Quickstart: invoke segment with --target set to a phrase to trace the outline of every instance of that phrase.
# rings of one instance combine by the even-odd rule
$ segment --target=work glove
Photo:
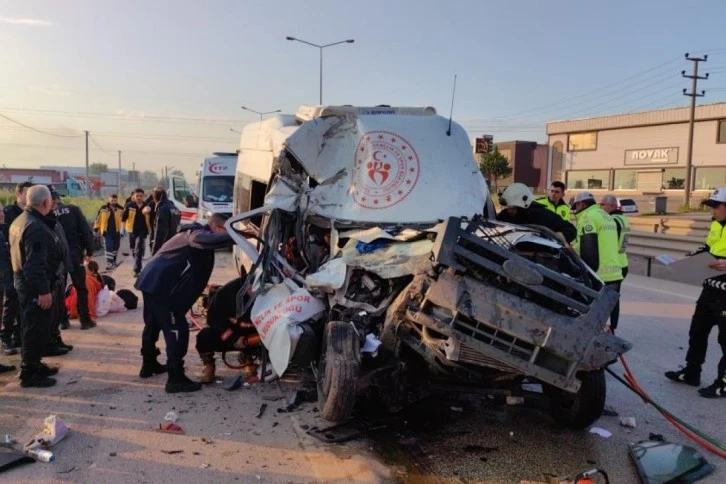
[[[693,251],[686,254],[686,257],[690,257],[705,252],[709,250],[709,247],[705,245],[698,248]]]

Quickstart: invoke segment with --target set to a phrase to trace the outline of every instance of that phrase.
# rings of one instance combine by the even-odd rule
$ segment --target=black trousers
[[[18,292],[12,287],[4,291],[2,317],[2,324],[0,330],[0,338],[4,343],[9,343],[13,340],[21,340],[20,309],[20,305]]]
[[[49,344],[52,344],[61,338],[60,324],[67,319],[67,314],[65,304],[65,284],[61,283],[57,283],[53,291],[53,301],[51,309],[50,336]]]
[[[196,349],[199,354],[220,352],[235,351],[233,340],[225,341],[222,340],[222,335],[220,331],[211,327],[205,327],[198,332],[196,339]]]
[[[613,308],[611,312],[610,319],[610,329],[614,332],[618,325],[620,312],[620,302],[618,297],[616,304]],[[619,294],[621,289],[622,280],[618,281],[612,282],[606,282],[606,285],[610,288],[614,290]]]
[[[175,313],[168,306],[155,302],[154,297],[147,293],[143,293],[143,306],[144,328],[142,334],[142,346],[141,353],[144,358],[156,358],[156,344],[160,332],[163,333],[166,345],[167,365],[169,369],[181,369],[183,365],[183,359],[188,351],[189,337],[189,327],[184,314]]]
[[[695,311],[692,317],[689,333],[689,347],[686,358],[687,366],[700,371],[701,366],[705,360],[709,336],[714,326],[718,326],[718,342],[721,348],[722,356],[718,365],[718,378],[726,378],[726,293],[711,287],[705,287],[696,303]]]
[[[86,323],[91,320],[88,307],[88,292],[86,284],[86,271],[81,261],[74,260],[72,271],[69,273],[72,283],[76,290],[77,296],[77,307],[80,323]]]
[[[20,305],[22,314],[21,319],[22,331],[21,368],[26,369],[33,369],[37,367],[41,360],[43,351],[48,343],[50,336],[50,330],[52,314],[52,307],[45,310],[40,308],[37,303],[37,296],[19,293]]]

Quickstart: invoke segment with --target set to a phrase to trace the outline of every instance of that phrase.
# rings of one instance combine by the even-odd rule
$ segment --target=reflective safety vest
[[[109,220],[113,215],[113,219],[115,226],[115,232],[120,233],[122,226],[121,218],[122,214],[122,207],[117,205],[114,209],[109,204],[105,204],[99,211],[93,228],[96,229],[103,235],[109,230]]]
[[[605,282],[615,282],[623,279],[619,255],[619,244],[616,224],[613,218],[597,205],[593,205],[576,214],[577,224],[577,237],[573,246],[579,253],[581,237],[588,234],[597,234],[598,244],[599,264],[597,275]]]
[[[619,261],[622,268],[627,268],[629,263],[626,251],[627,249],[628,238],[631,228],[627,217],[622,214],[612,214],[611,216],[620,227],[620,234],[618,242],[619,250]]]
[[[726,258],[726,241],[725,224],[714,220],[711,224],[709,232],[706,241],[709,248],[709,251],[713,256],[721,258]]]
[[[571,211],[569,206],[565,203],[561,201],[557,206],[547,197],[542,197],[535,200],[535,201],[558,215],[567,222],[571,222]]]

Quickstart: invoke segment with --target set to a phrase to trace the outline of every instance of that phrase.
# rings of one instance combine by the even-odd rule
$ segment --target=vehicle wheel
[[[336,321],[331,321],[326,326],[324,332],[318,371],[318,404],[321,415],[324,419],[333,422],[339,422],[348,419],[352,413],[356,398],[355,388],[360,369],[361,362],[359,337],[351,323]]]
[[[602,414],[604,409],[606,396],[606,381],[603,369],[590,372],[580,372],[577,376],[582,382],[579,392],[574,395],[552,387],[547,387],[551,400],[551,415],[556,422],[564,427],[572,429],[582,429],[586,428],[596,421]]]

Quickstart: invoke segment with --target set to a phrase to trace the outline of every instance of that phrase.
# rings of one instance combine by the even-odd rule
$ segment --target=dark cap
[[[60,199],[61,197],[61,195],[56,191],[52,185],[47,185],[48,190],[49,189],[51,196],[52,199]]]

